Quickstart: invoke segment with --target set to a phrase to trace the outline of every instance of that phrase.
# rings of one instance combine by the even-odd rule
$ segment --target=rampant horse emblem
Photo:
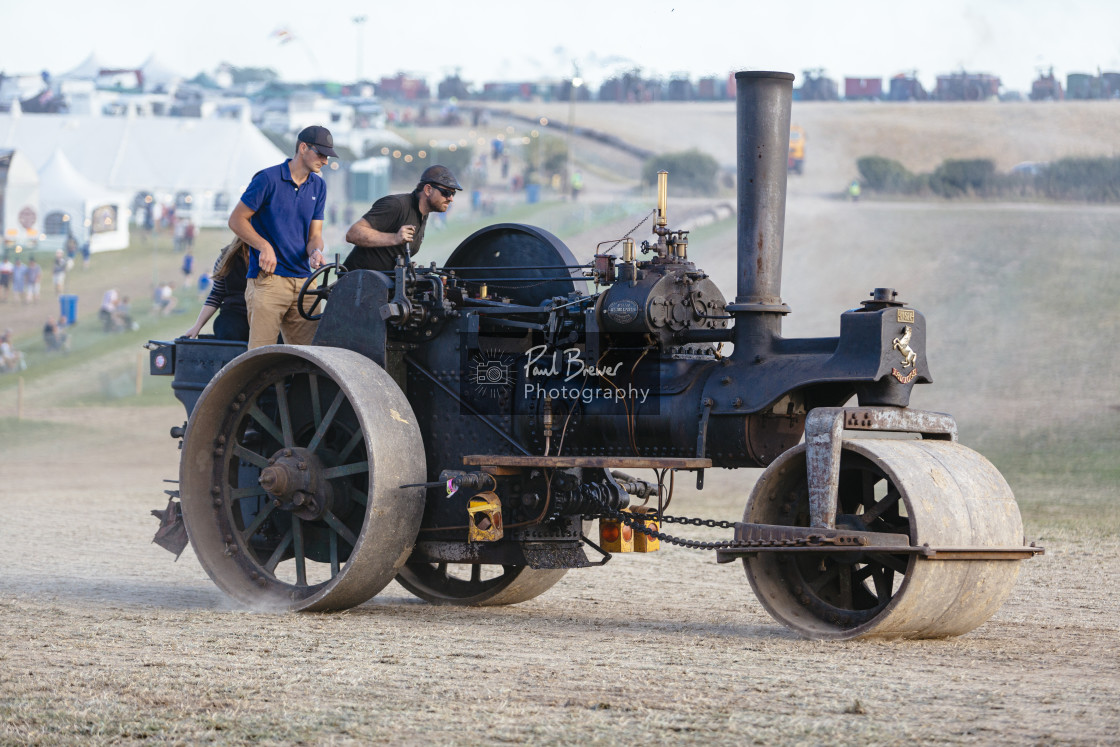
[[[901,338],[895,338],[893,341],[893,348],[901,353],[903,357],[902,364],[904,369],[915,365],[917,356],[915,352],[910,348],[909,344],[912,334],[912,329],[909,325],[904,328],[904,333]]]

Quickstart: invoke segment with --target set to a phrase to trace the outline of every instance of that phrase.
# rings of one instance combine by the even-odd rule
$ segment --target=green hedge
[[[1036,176],[1036,186],[1042,194],[1053,199],[1089,201],[1090,202],[1114,202],[1120,200],[1120,157],[1107,158],[1066,158],[1052,163]]]
[[[867,156],[858,159],[857,164],[861,179],[862,185],[865,189],[890,193],[899,193],[906,194],[914,192],[917,186],[915,175],[910,172],[899,162],[895,160],[877,156]]]
[[[997,172],[993,161],[986,159],[948,159],[929,174],[913,174],[898,161],[877,156],[865,156],[856,161],[863,189],[886,194],[919,195],[933,195],[949,198],[968,197],[1009,198],[1016,197],[1095,202],[1120,202],[1120,158],[1067,158],[1048,164],[1040,164],[1030,169],[1003,173]]]
[[[703,196],[714,195],[717,191],[717,177],[719,166],[715,158],[696,149],[685,151],[655,155],[646,160],[642,173],[643,182],[650,185],[656,185],[658,172],[662,170],[669,172],[673,191],[679,190]]]

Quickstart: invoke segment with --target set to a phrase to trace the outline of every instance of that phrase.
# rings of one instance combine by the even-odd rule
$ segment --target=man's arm
[[[255,212],[242,202],[238,201],[227,224],[233,233],[259,252],[259,266],[261,270],[270,273],[275,272],[277,261],[274,249],[253,227],[250,221]]]
[[[316,269],[322,265],[325,261],[322,252],[324,245],[322,234],[323,220],[312,220],[309,229],[309,235],[306,249],[309,259],[311,269]]]
[[[387,233],[374,229],[363,216],[348,229],[344,240],[356,246],[365,247],[392,247],[412,241],[417,227],[405,224],[396,233]]]

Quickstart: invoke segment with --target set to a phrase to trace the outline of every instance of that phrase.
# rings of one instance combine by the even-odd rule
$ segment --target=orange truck
[[[790,131],[787,171],[802,175],[804,162],[806,137],[804,129],[797,125],[792,125]]]

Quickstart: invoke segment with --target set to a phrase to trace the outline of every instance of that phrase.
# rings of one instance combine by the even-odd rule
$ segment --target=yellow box
[[[660,542],[658,538],[647,535],[639,531],[634,531],[633,552],[650,552],[657,551],[660,546]],[[641,507],[635,507],[628,510],[641,519],[645,527],[654,531],[659,531],[660,527],[658,521],[651,516],[648,518],[642,518],[649,513],[651,515],[655,513],[654,508]]]
[[[606,518],[599,518],[599,531],[600,545],[604,551],[615,553],[634,552],[634,530],[619,520]]]

